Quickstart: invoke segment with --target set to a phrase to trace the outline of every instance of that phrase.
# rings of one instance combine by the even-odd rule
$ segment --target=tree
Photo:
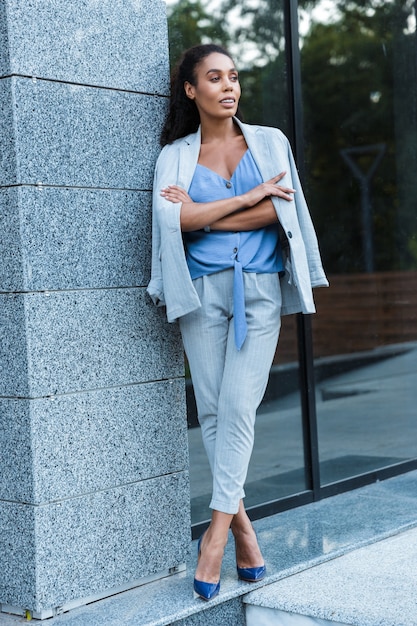
[[[201,43],[215,43],[219,45],[227,46],[229,39],[228,31],[224,27],[224,21],[209,12],[208,3],[203,4],[200,0],[180,0],[169,6],[168,11],[169,42],[170,50],[171,67],[175,65],[184,50]]]
[[[386,144],[386,153],[372,181],[374,257],[375,270],[386,270],[416,266],[412,243],[416,235],[416,201],[400,202],[407,194],[402,193],[403,177],[399,176],[398,164],[404,160],[404,146],[410,146],[407,136],[410,132],[416,137],[415,113],[408,118],[407,130],[401,122],[396,76],[400,73],[403,84],[416,84],[412,76],[414,38],[404,34],[407,17],[404,2],[361,2],[338,2],[339,18],[332,24],[312,23],[310,31],[304,40],[301,52],[306,148],[309,177],[308,195],[320,236],[325,265],[332,272],[362,271],[364,267],[361,234],[361,211],[360,185],[342,159],[342,149],[370,146],[382,143]],[[406,238],[411,238],[411,244],[404,246],[404,238],[396,242],[399,211],[409,230]],[[364,172],[368,171],[375,156],[371,153],[357,157],[357,165]],[[415,93],[409,93],[405,100],[415,104]],[[403,54],[393,61],[400,44]],[[414,164],[416,164],[416,141],[414,141]],[[412,81],[404,79],[408,73]]]

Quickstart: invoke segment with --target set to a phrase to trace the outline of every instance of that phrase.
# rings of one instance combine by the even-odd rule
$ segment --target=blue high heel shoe
[[[265,577],[266,573],[266,569],[265,565],[257,567],[249,568],[240,568],[237,564],[237,570],[238,578],[243,581],[248,582],[252,582],[252,583],[260,581]],[[255,532],[256,538],[257,536]]]
[[[194,591],[202,600],[208,601],[212,599],[217,596],[220,590],[220,581],[217,583],[209,583],[198,580],[194,577]],[[198,556],[200,555],[200,551],[201,543],[203,535],[202,534],[198,542],[197,548]]]
[[[263,566],[251,568],[239,568],[237,565],[237,571],[239,579],[246,582],[256,582],[260,581],[264,578],[266,573],[266,568],[264,564]]]

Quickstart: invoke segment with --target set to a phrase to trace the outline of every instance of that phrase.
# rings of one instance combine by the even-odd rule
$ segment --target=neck
[[[234,122],[232,117],[221,120],[201,119],[201,142],[203,143],[220,142],[229,140],[230,138],[241,134],[238,126]]]

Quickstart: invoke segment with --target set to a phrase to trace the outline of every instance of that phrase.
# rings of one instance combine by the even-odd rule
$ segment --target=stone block
[[[15,187],[0,190],[0,291],[35,291],[126,286],[145,286],[150,277],[151,239],[151,193],[145,192],[86,189]]]
[[[188,469],[186,413],[183,378],[167,381],[136,385],[32,400],[0,398],[0,430],[2,434],[2,454],[0,458],[0,499],[39,504],[87,494],[102,489],[106,489]]]
[[[9,56],[8,39],[8,28],[6,8],[6,4],[3,0],[0,3],[0,77],[7,76],[11,73],[10,70]]]
[[[14,112],[12,100],[12,79],[6,78],[0,80],[0,134],[1,138],[0,161],[0,185],[16,184],[17,180],[17,172],[15,138]]]
[[[10,135],[13,122],[16,129],[16,157],[19,169],[16,176],[15,166],[5,164],[0,171],[1,176],[0,185],[19,184],[33,184],[140,190],[150,190],[152,186],[154,166],[159,150],[159,135],[167,104],[166,99],[147,95],[16,77],[3,80],[11,83],[15,120],[11,120],[8,101],[3,104],[7,119],[1,123],[6,127],[6,139]]]
[[[0,526],[2,539],[0,553],[0,593],[1,603],[14,605],[24,608],[35,604],[36,598],[35,594],[36,584],[36,559],[35,508],[24,504],[2,501],[0,499]]]
[[[5,395],[9,395],[23,397],[27,397],[29,393],[28,372],[28,360],[26,340],[26,319],[24,301],[20,295],[0,293],[0,396]]]
[[[221,625],[228,626],[246,626],[245,607],[240,597],[218,603],[214,608],[209,606],[206,610],[193,614],[188,617],[172,623],[170,626],[217,626]]]
[[[112,589],[185,562],[189,554],[190,534],[188,473],[182,472],[106,490],[76,498],[72,498],[36,507],[0,502],[0,524],[10,523],[6,529],[11,540],[0,552],[0,567],[2,572],[0,591],[2,602],[39,612],[60,606],[65,603]],[[25,550],[36,542],[36,560],[29,551],[27,565]],[[36,584],[26,582],[36,571]]]
[[[0,317],[0,336],[5,337],[0,345],[0,396],[15,397],[40,397],[180,377],[184,373],[183,351],[177,324],[167,324],[164,310],[155,308],[144,288],[132,289],[106,289],[18,294],[11,297],[0,293],[0,310],[4,311],[5,316]],[[26,365],[26,349],[29,354],[29,366]],[[26,338],[23,330],[26,326]]]
[[[21,247],[20,219],[18,197],[18,188],[14,187],[10,188],[0,189],[0,292],[20,291],[23,288],[24,282],[23,270],[24,266],[22,256]]]
[[[0,38],[7,25],[9,33],[10,59],[11,73],[81,84],[94,85],[151,93],[167,94],[169,86],[169,71],[167,37],[166,8],[163,0],[133,0],[122,2],[79,0],[72,2],[57,0],[50,2],[43,0],[2,0],[1,7],[7,6],[7,19],[0,30]],[[8,61],[0,59],[0,70],[3,75],[10,73]]]
[[[0,398],[0,421],[1,443],[0,470],[0,500],[21,502],[26,503],[33,501],[34,486],[34,474],[32,448],[30,401],[24,398],[18,399]],[[1,527],[3,533],[5,527]]]

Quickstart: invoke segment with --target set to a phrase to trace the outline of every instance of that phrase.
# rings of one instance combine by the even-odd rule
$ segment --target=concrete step
[[[247,626],[417,626],[417,527],[359,549],[248,594],[245,598]]]

